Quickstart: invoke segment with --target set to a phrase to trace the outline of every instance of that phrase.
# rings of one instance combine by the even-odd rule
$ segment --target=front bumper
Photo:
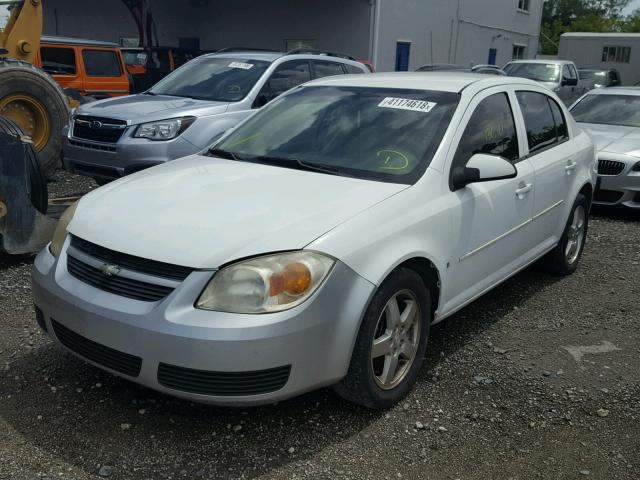
[[[272,403],[318,388],[335,383],[346,375],[360,321],[375,287],[339,261],[322,287],[305,303],[288,311],[262,315],[245,315],[197,310],[192,305],[212,275],[212,271],[194,271],[169,296],[158,302],[151,303],[130,299],[104,291],[84,283],[70,274],[66,267],[66,247],[56,260],[46,247],[36,258],[32,272],[34,300],[51,338],[85,360],[103,369],[158,391],[197,402],[234,406]],[[250,394],[203,394],[196,384],[202,382],[209,387],[217,381],[229,382],[231,377],[246,383],[276,371],[282,372],[290,366],[290,372],[282,387],[268,393]],[[132,357],[141,359],[138,376],[120,367],[124,361]],[[166,386],[172,374],[174,379],[181,375],[192,380],[187,387]],[[174,369],[168,375],[158,370],[168,366]],[[114,352],[121,356],[112,361],[108,357]]]
[[[640,209],[640,171],[634,171],[634,166],[640,162],[637,158],[629,158],[625,156],[617,156],[607,155],[606,160],[625,164],[622,170],[618,175],[605,175],[599,174],[598,179],[598,186],[595,192],[593,203],[598,205],[613,206],[621,206],[636,209]]]
[[[169,141],[153,141],[141,138],[132,138],[134,126],[127,129],[117,143],[103,143],[71,137],[68,128],[64,131],[63,140],[63,162],[66,170],[99,179],[112,180],[172,160],[197,153],[201,149],[189,142],[181,136]]]

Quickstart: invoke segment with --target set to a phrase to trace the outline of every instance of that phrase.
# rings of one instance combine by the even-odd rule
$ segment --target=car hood
[[[371,181],[265,165],[232,161],[196,155],[164,164],[126,177],[94,191],[83,197],[69,226],[70,233],[88,241],[113,250],[149,259],[196,268],[214,268],[237,259],[271,252],[301,249],[320,236],[363,211],[408,187],[404,185]]]
[[[167,96],[156,96],[140,94],[103,100],[83,105],[76,110],[76,115],[86,115],[110,118],[128,121],[131,124],[160,120],[184,116],[203,116],[224,113],[228,107],[228,103],[199,100],[187,98]]]
[[[630,155],[636,157],[640,157],[640,128],[627,126],[607,125],[583,123],[577,124],[590,135],[595,145],[598,152],[604,152]]]

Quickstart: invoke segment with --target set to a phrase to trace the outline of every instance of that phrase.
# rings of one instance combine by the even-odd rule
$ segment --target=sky
[[[629,14],[636,9],[640,8],[640,0],[631,0],[628,6],[623,10],[623,14]]]

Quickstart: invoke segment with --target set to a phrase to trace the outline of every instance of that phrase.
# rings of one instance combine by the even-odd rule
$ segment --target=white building
[[[426,63],[455,63],[464,65],[483,63],[502,65],[512,58],[533,58],[537,54],[543,0],[228,0],[184,0],[180,2],[165,0],[149,0],[154,17],[161,45],[198,44],[203,50],[213,50],[229,46],[254,47],[282,50],[302,46],[348,53],[359,59],[370,59],[380,70],[415,69]],[[131,16],[121,0],[108,0],[79,3],[75,0],[46,0],[45,5],[45,34],[74,36],[113,41],[137,37],[137,29]]]
[[[622,85],[634,85],[640,81],[640,33],[587,33],[573,32],[563,34],[560,39],[559,58],[574,61],[579,68],[596,69],[616,69],[620,74]]]

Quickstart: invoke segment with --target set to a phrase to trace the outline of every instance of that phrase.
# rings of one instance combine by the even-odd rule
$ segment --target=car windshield
[[[611,95],[607,94],[598,95],[592,94],[585,97],[572,108],[571,112],[577,122],[584,123],[617,125],[624,126],[640,127],[640,96],[630,95]]]
[[[283,167],[321,171],[325,173],[397,183],[412,184],[423,174],[439,145],[459,101],[459,94],[434,91],[356,87],[313,86],[301,88],[274,101],[212,148],[211,154],[238,160],[275,164]]]
[[[509,76],[526,78],[537,81],[544,82],[558,82],[560,77],[560,66],[555,64],[533,63],[510,63],[503,69]]]
[[[232,102],[240,101],[247,95],[269,66],[271,62],[265,61],[225,57],[202,58],[186,64],[166,77],[150,89],[148,93],[156,95],[165,95],[191,98],[211,101]]]

